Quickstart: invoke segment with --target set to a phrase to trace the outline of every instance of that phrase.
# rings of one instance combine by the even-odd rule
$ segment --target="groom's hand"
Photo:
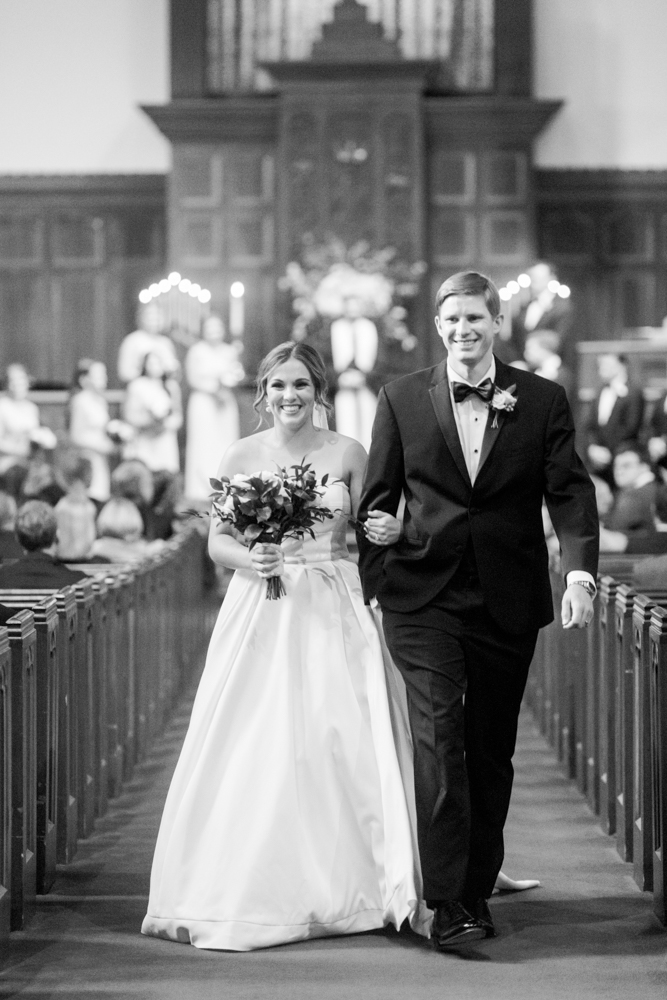
[[[564,629],[582,628],[589,625],[593,617],[593,599],[583,587],[577,584],[571,584],[565,591],[562,601],[561,610],[561,621]]]

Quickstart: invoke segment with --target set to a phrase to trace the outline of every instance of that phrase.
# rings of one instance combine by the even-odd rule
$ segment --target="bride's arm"
[[[234,537],[233,528],[229,523],[221,522],[212,514],[210,520],[208,551],[211,558],[216,564],[235,570],[240,569],[253,570],[264,578],[281,574],[283,566],[283,555],[279,546],[270,544],[259,544],[250,549]],[[230,478],[235,474],[243,471],[243,459],[244,450],[243,441],[239,441],[228,449],[223,458],[218,471],[218,477],[225,476]]]

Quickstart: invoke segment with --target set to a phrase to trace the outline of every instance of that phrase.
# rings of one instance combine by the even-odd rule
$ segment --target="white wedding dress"
[[[415,931],[428,936],[431,914],[423,902],[414,821],[411,750],[408,723],[396,670],[382,652],[377,630],[362,597],[357,567],[349,560],[345,540],[349,496],[343,484],[332,483],[321,502],[344,513],[315,527],[316,539],[285,541],[284,598],[267,601],[266,582],[250,571],[235,572],[214,629],[189,728],[167,798],[154,856],[149,904],[141,932],[205,948],[243,951],[316,937],[365,931],[409,920]]]

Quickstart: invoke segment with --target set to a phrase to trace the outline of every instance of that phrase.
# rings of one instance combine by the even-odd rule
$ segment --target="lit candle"
[[[244,299],[245,289],[243,283],[239,281],[234,281],[230,288],[229,327],[231,336],[236,339],[242,339],[244,332]]]

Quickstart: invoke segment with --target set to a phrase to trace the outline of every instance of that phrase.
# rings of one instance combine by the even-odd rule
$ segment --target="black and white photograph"
[[[667,5],[657,0],[123,0],[0,0],[0,996],[25,1000],[492,1000],[665,1000],[667,989]]]

